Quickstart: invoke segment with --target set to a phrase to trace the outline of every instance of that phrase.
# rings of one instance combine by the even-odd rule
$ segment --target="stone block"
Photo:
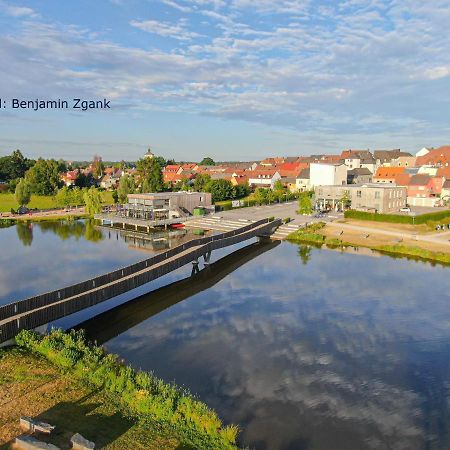
[[[33,437],[28,435],[24,435],[16,438],[15,443],[16,448],[22,450],[60,450],[60,448],[52,444],[47,443],[40,441]]]
[[[86,439],[78,433],[71,437],[72,449],[77,450],[91,450],[95,449],[95,443],[92,442]]]
[[[23,417],[20,417],[20,427],[25,431],[32,433],[37,431],[42,433],[49,434],[53,431],[55,427],[47,423],[33,420],[33,419],[25,416],[21,416]]]

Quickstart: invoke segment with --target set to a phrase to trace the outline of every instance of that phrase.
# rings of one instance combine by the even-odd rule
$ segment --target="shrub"
[[[384,214],[364,212],[364,211],[349,210],[344,213],[344,218],[351,218],[361,220],[395,223],[412,224],[424,224],[431,221],[438,221],[450,217],[450,210],[445,210],[432,213],[424,214],[414,217],[406,215],[390,214]]]
[[[121,363],[116,355],[108,354],[100,347],[88,344],[82,331],[72,331],[68,333],[54,328],[49,334],[43,336],[35,332],[24,330],[17,335],[16,342],[18,346],[43,356],[60,368],[95,386],[111,393],[134,414],[152,419],[169,426],[177,433],[183,442],[195,448],[208,449],[236,449],[237,426],[224,426],[216,413],[185,390],[157,378],[153,374],[135,370]]]

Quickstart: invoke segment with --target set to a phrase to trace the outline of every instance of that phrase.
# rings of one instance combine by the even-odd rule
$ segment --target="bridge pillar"
[[[204,263],[205,265],[209,265],[210,263],[211,251],[207,252],[207,253],[203,255]]]
[[[198,260],[194,260],[193,262],[192,260],[192,267],[191,276],[192,276],[200,272],[199,265],[199,264]]]

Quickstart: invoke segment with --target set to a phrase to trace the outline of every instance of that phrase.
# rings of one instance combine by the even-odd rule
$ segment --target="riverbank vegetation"
[[[235,449],[238,429],[234,426],[224,426],[216,413],[185,390],[164,382],[150,373],[135,371],[130,367],[125,365],[114,355],[106,353],[101,347],[90,345],[85,341],[83,333],[73,331],[66,333],[60,330],[53,330],[50,334],[43,336],[31,331],[22,331],[15,340],[21,350],[43,357],[60,370],[63,377],[69,376],[76,383],[81,383],[110,399],[115,404],[119,406],[127,417],[143,429],[147,423],[150,430],[161,430],[161,436],[171,436],[185,446],[176,448],[215,449]],[[153,448],[144,446],[131,447],[126,448]],[[125,448],[114,445],[110,448]],[[111,433],[116,431],[111,427]]]
[[[350,210],[345,211],[344,217],[350,219],[354,219],[367,221],[391,223],[419,225],[422,224],[429,224],[432,226],[437,223],[441,223],[444,219],[450,219],[450,209],[426,214],[423,214],[415,216],[395,214],[389,214],[371,213],[362,211]]]
[[[367,248],[395,256],[395,255],[414,259],[418,259],[445,264],[450,264],[450,253],[432,250],[420,246],[419,241],[414,245],[403,243],[390,244],[374,241],[373,238],[357,237],[345,233],[345,238],[330,236],[330,232],[323,222],[319,222],[300,229],[288,235],[287,240],[291,242],[298,243],[314,244],[320,246],[325,245],[329,248],[341,248],[352,247],[356,248],[361,247]]]
[[[67,203],[65,195],[66,195],[63,189],[63,193],[58,196],[58,192],[55,196],[45,196],[32,194],[30,201],[27,205],[28,209],[47,210],[56,209],[71,206],[81,206],[85,203],[82,195],[83,191],[82,190],[78,200]],[[20,206],[13,193],[0,193],[0,212],[10,212],[12,209],[15,210]],[[103,205],[109,205],[114,203],[111,191],[99,191]]]

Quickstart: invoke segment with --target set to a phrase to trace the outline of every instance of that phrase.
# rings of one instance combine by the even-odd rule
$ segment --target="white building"
[[[422,149],[417,152],[415,156],[417,157],[424,156],[430,152],[430,149],[425,147],[422,148]]]
[[[310,187],[314,188],[316,186],[328,186],[343,185],[347,184],[347,173],[348,167],[344,164],[340,163],[334,164],[312,163],[310,165]]]
[[[281,179],[279,172],[273,169],[264,169],[260,170],[248,171],[248,178],[249,176],[248,182],[251,187],[256,188],[260,187],[263,188],[273,188],[276,181]]]

